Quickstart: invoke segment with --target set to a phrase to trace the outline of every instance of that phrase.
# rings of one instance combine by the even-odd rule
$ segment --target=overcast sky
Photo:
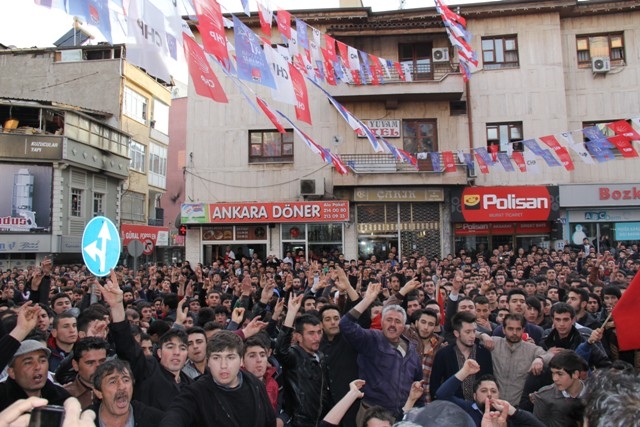
[[[10,1],[12,5],[5,4],[0,16],[0,43],[8,46],[13,45],[17,47],[46,46],[52,46],[53,42],[69,30],[73,22],[71,17],[58,10],[50,10],[44,7],[35,5],[33,0],[3,0],[6,4]],[[340,0],[271,0],[270,4],[289,10],[296,10],[310,8],[337,8]],[[363,0],[364,7],[370,7],[375,11],[399,9],[400,0]],[[242,8],[240,0],[220,0],[224,12],[240,12]],[[404,9],[434,6],[434,0],[405,0]],[[447,5],[482,2],[481,0],[444,0]],[[89,31],[99,35],[95,42],[103,40],[98,31],[89,26]],[[256,10],[255,1],[250,0],[251,10]],[[125,40],[115,40],[115,42],[122,42]],[[167,0],[152,0],[155,1],[169,1]]]

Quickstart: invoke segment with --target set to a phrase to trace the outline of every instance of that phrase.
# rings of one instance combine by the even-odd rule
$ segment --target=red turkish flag
[[[525,161],[523,153],[521,152],[514,151],[512,154],[512,158],[515,162],[521,172],[524,173],[526,172],[526,161]]]
[[[188,64],[189,72],[193,82],[196,93],[202,96],[208,97],[217,102],[224,103],[228,103],[228,100],[216,76],[213,72],[202,48],[190,37],[184,33],[183,34],[185,56],[188,60]]]
[[[350,69],[349,65],[348,46],[340,41],[336,41],[336,44],[340,53],[340,57],[342,58],[342,61],[347,68]]]
[[[335,47],[335,39],[330,36],[326,34],[324,35],[325,41],[326,50],[328,54],[328,60],[332,62],[336,61],[337,57]]]
[[[640,335],[637,330],[637,326],[640,322],[640,272],[635,275],[628,288],[624,292],[621,298],[614,307],[612,315],[615,322],[618,346],[621,351],[640,349]]]
[[[296,98],[296,107],[295,105],[296,118],[309,124],[312,124],[308,98],[308,93],[303,75],[291,64],[289,64],[289,70]]]
[[[609,137],[608,140],[617,147],[617,148],[625,158],[634,158],[639,157],[638,154],[631,144],[628,137],[624,135],[618,135],[613,137]]]
[[[221,9],[217,1],[212,1],[196,0],[194,3],[199,23],[197,26],[202,38],[204,49],[215,57],[226,70],[230,70],[230,61],[227,46],[227,41]]]
[[[271,37],[272,13],[263,5],[259,2],[257,2],[260,22],[262,32],[268,37]]]
[[[282,9],[278,9],[277,14],[277,24],[279,32],[289,40],[291,37],[291,14],[287,11]]]
[[[457,171],[453,153],[452,151],[444,151],[443,153],[442,151],[442,156],[444,167],[444,171],[446,172],[450,172],[452,173]]]

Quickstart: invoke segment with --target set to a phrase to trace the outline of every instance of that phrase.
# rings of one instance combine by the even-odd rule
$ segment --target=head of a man
[[[602,294],[603,302],[608,312],[612,310],[618,302],[622,295],[621,291],[618,287],[614,286],[608,286],[602,289]]]
[[[206,299],[205,301],[208,307],[214,308],[221,304],[221,293],[217,291],[210,291],[207,295]]]
[[[340,317],[340,311],[338,307],[334,305],[324,305],[320,311],[323,332],[326,337],[331,341],[340,331],[339,325]]]
[[[526,307],[524,315],[525,319],[529,322],[537,325],[541,317],[541,313],[543,313],[542,308],[542,304],[540,300],[535,296],[530,296],[526,298]]]
[[[589,293],[586,289],[582,288],[572,288],[567,292],[566,303],[568,304],[573,308],[576,314],[581,317],[583,315],[589,300]]]
[[[96,396],[102,401],[100,410],[105,411],[113,418],[126,418],[129,416],[130,404],[133,394],[134,382],[134,377],[132,371],[128,362],[120,359],[112,359],[101,364],[96,370],[93,377],[93,386]]]
[[[271,342],[267,334],[260,333],[251,337],[245,341],[244,354],[242,360],[242,367],[249,372],[258,378],[263,379],[269,365],[268,360]]]
[[[582,372],[588,371],[588,366],[585,360],[572,350],[562,350],[553,356],[549,363],[549,367],[551,371],[553,381],[558,390],[562,392],[567,392],[571,394],[578,388],[581,388],[580,376]]]
[[[187,355],[188,359],[194,363],[201,363],[205,361],[206,357],[206,352],[207,340],[205,332],[203,328],[199,327],[194,327],[187,329],[186,334],[187,332],[188,342]]]
[[[188,353],[188,338],[187,333],[181,330],[171,329],[162,335],[158,342],[158,349],[156,350],[156,354],[160,361],[160,365],[165,369],[176,376],[178,376],[180,372],[185,365]]]
[[[295,319],[294,325],[294,337],[302,349],[308,353],[314,354],[318,351],[322,337],[323,330],[321,320],[316,315],[310,314],[304,314]]]
[[[522,340],[522,336],[524,329],[526,321],[522,314],[517,314],[511,313],[505,317],[503,323],[503,329],[507,342],[513,344],[517,344]]]
[[[499,399],[500,397],[499,388],[496,380],[494,376],[490,374],[485,374],[476,379],[473,386],[473,397],[474,401],[479,408],[484,412],[485,403],[487,399]]]
[[[394,345],[397,345],[403,332],[407,317],[405,310],[400,305],[388,305],[383,308],[381,317],[382,319],[382,332],[385,338]]]
[[[427,339],[432,336],[438,323],[438,313],[431,309],[422,309],[416,311],[410,316],[411,322],[416,331],[418,335],[421,339]]]
[[[60,346],[71,346],[76,342],[78,337],[77,322],[76,318],[70,313],[61,313],[54,320],[51,332],[52,337],[56,340],[56,344]]]
[[[214,381],[219,385],[229,388],[236,388],[240,383],[240,371],[244,349],[244,344],[241,338],[231,331],[223,330],[215,334],[207,344],[207,364]]]
[[[72,307],[71,298],[64,292],[54,294],[51,298],[51,307],[56,314],[58,315],[68,310]]]
[[[477,296],[474,301],[475,307],[475,313],[478,319],[487,320],[489,319],[491,312],[490,308],[490,304],[488,298],[484,296]]]
[[[526,293],[521,289],[513,289],[508,292],[508,302],[510,313],[524,315],[526,308]]]
[[[107,341],[101,338],[95,337],[88,337],[79,340],[74,347],[72,363],[73,369],[77,372],[81,382],[88,386],[93,386],[93,377],[98,367],[107,360],[107,352],[109,345]]]
[[[553,322],[553,327],[558,333],[561,339],[569,335],[576,320],[575,315],[576,317],[575,311],[572,306],[566,303],[557,303],[551,307],[551,315]]]
[[[472,299],[468,297],[461,297],[458,302],[457,311],[457,312],[461,312],[465,311],[470,313],[474,315],[475,317],[476,313],[476,308],[474,303]]]
[[[7,371],[8,376],[24,391],[27,396],[39,396],[46,383],[49,365],[48,360],[51,351],[41,342],[33,340],[24,340],[9,363]]]
[[[456,344],[462,348],[472,348],[475,344],[476,332],[476,316],[470,312],[464,311],[463,312],[459,312],[454,315],[451,320],[453,332],[456,339]]]

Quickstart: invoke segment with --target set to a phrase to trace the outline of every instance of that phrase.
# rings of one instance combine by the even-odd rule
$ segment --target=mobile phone
[[[29,427],[61,427],[63,423],[65,413],[64,406],[48,405],[42,407],[34,408],[31,412]]]

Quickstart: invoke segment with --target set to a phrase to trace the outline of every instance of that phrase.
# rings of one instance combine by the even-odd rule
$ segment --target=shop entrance
[[[383,261],[387,259],[390,251],[394,248],[397,256],[398,254],[398,238],[397,234],[387,234],[373,235],[366,236],[360,236],[358,243],[358,257],[362,259],[368,259],[374,254],[378,260]]]

